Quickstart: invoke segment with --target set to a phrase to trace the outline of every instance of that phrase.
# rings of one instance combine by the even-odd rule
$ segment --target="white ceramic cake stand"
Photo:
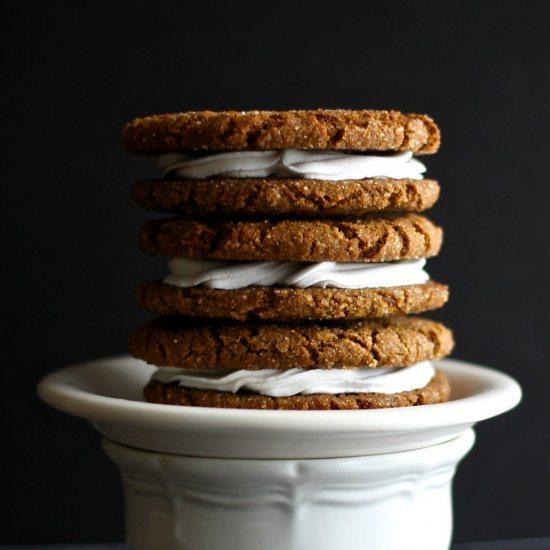
[[[521,399],[521,390],[513,379],[495,370],[454,360],[435,362],[448,375],[454,392],[449,403],[397,409],[357,411],[263,411],[178,407],[145,403],[140,392],[155,368],[135,359],[121,357],[86,363],[54,372],[42,380],[37,391],[42,399],[56,409],[87,419],[104,435],[104,449],[121,470],[125,493],[127,539],[132,549],[225,550],[339,550],[400,550],[417,546],[428,550],[443,550],[449,546],[452,530],[451,482],[457,464],[474,443],[473,424],[512,409]]]

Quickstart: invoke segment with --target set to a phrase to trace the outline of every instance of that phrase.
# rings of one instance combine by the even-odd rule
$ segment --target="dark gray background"
[[[387,108],[430,113],[443,129],[443,146],[438,154],[426,159],[429,176],[440,180],[443,196],[429,215],[446,229],[445,249],[428,265],[433,278],[450,284],[452,295],[447,307],[434,315],[454,329],[457,342],[455,357],[497,367],[521,381],[525,399],[517,410],[477,426],[478,443],[460,467],[455,482],[455,542],[548,535],[550,480],[550,367],[548,363],[550,146],[550,40],[549,36],[550,2],[526,0],[519,2],[303,2],[5,2],[0,23],[3,63],[1,105],[3,236],[3,331],[4,367],[2,427],[3,445],[2,494],[5,504],[1,543],[115,541],[123,539],[122,496],[117,470],[100,451],[100,437],[82,421],[51,410],[36,399],[35,386],[42,376],[66,364],[125,352],[127,333],[148,317],[134,304],[133,287],[163,273],[163,261],[141,256],[136,244],[137,229],[146,216],[128,198],[133,180],[156,175],[154,160],[129,156],[120,145],[120,130],[134,116],[193,109],[304,108]]]

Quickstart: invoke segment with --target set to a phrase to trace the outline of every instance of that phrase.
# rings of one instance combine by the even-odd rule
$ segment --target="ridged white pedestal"
[[[133,449],[104,439],[104,449],[120,468],[125,489],[127,537],[130,547],[135,550],[339,550],[402,550],[406,549],[443,550],[449,547],[452,529],[451,483],[457,463],[472,447],[475,433],[470,429],[457,438],[445,443],[410,451],[350,458],[287,460],[259,460],[186,457]]]
[[[454,360],[438,360],[435,365],[446,373],[453,390],[449,403],[382,410],[318,411],[239,410],[160,405],[143,402],[142,390],[155,368],[128,357],[102,359],[62,369],[43,378],[37,390],[41,398],[55,408],[88,420],[103,435],[105,449],[121,470],[126,498],[127,537],[131,548],[140,550],[444,550],[449,546],[452,528],[451,482],[457,462],[468,452],[474,441],[472,426],[511,409],[521,400],[521,388],[511,377],[489,368]]]

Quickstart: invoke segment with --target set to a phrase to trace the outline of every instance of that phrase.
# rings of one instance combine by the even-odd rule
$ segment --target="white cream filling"
[[[286,370],[275,369],[247,370],[213,369],[181,369],[173,367],[161,367],[154,374],[152,378],[163,383],[177,383],[183,387],[236,393],[240,390],[246,390],[268,396],[281,397],[303,394],[379,393],[392,394],[418,389],[427,385],[436,372],[433,365],[428,361],[405,367],[383,368],[329,369],[314,369],[310,370],[298,368]]]
[[[408,151],[382,155],[351,153],[335,151],[309,151],[290,149],[279,151],[242,151],[215,153],[169,153],[159,156],[159,165],[164,175],[168,175],[191,179],[202,179],[211,177],[262,178],[270,176],[330,180],[377,178],[408,179],[422,179],[426,168],[422,163],[413,157],[413,153]]]
[[[289,286],[297,288],[317,287],[326,288],[383,288],[416,284],[421,284],[429,280],[429,275],[424,269],[426,259],[383,263],[346,263],[326,262],[308,263],[304,262],[254,261],[245,261],[237,262],[183,258],[174,258],[169,261],[170,274],[163,280],[166,284],[185,288],[199,286],[210,288],[231,290],[254,286]]]

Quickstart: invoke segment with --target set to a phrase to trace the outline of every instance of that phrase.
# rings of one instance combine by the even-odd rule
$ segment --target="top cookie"
[[[136,153],[154,153],[209,150],[216,151],[300,149],[366,151],[414,151],[417,155],[435,153],[440,145],[440,131],[432,119],[425,115],[415,114],[406,114],[396,111],[353,110],[318,110],[194,112],[158,115],[135,119],[124,127],[123,140],[129,151]]]

